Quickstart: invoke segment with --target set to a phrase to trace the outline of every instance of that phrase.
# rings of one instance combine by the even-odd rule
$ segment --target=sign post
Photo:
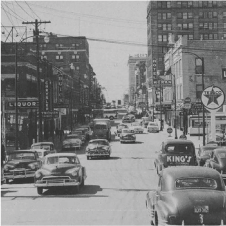
[[[211,136],[213,141],[216,141],[216,116],[215,118],[216,113],[220,108],[223,104],[225,100],[225,95],[223,91],[218,87],[214,86],[209,86],[202,92],[202,96],[201,99],[203,104],[211,113]]]

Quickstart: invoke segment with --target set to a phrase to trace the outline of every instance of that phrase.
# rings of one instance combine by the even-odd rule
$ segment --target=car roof
[[[108,143],[108,140],[104,139],[93,139],[88,142],[101,141],[107,141]]]
[[[48,154],[48,157],[52,157],[63,156],[67,156],[76,157],[77,155],[73,153],[54,153],[52,154]]]
[[[34,143],[30,146],[43,145],[53,145],[53,142],[36,142],[38,143]]]
[[[26,152],[29,153],[30,152],[35,153],[36,151],[36,149],[31,149],[27,150],[28,149],[24,150],[18,150],[10,151],[6,154],[20,153],[24,152],[22,153]],[[42,149],[41,148],[41,150],[42,150]]]
[[[44,152],[49,151],[45,149],[31,149],[37,152]]]
[[[164,168],[161,175],[170,177],[174,180],[175,180],[179,178],[199,177],[207,177],[212,178],[218,180],[219,178],[219,173],[215,170],[210,168],[197,166],[174,166],[176,167],[172,167]]]
[[[194,144],[191,140],[187,140],[175,139],[169,139],[163,142],[165,145],[170,144]]]
[[[226,154],[226,147],[224,148],[217,148],[213,151],[216,153],[220,153],[225,152]]]

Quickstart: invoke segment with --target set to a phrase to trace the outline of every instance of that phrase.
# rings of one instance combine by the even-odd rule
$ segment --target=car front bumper
[[[80,182],[74,179],[66,179],[64,180],[60,179],[57,179],[49,181],[47,180],[37,180],[34,184],[35,187],[44,187],[42,188],[49,187],[61,187],[66,186],[64,187],[71,186],[77,186],[81,183]]]
[[[135,142],[137,140],[135,139],[120,139],[121,142]]]
[[[8,172],[4,172],[4,178],[7,179],[14,179],[29,178],[34,177],[35,171],[36,170],[30,170],[25,169],[21,170],[11,170]]]

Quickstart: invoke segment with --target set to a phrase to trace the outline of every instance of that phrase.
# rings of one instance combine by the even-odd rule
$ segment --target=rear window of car
[[[126,129],[122,130],[123,133],[131,133],[131,130],[124,130]]]
[[[98,129],[106,129],[108,127],[105,125],[95,125],[95,127],[93,128]]]
[[[165,148],[166,153],[173,154],[182,154],[180,153],[187,154],[193,154],[195,153],[195,149],[193,145],[191,144],[168,144]]]
[[[90,144],[103,145],[109,145],[109,143],[108,142],[103,140],[104,141],[94,141],[88,143]]]
[[[218,188],[217,181],[213,179],[209,178],[181,178],[176,180],[176,188],[179,189],[192,189],[196,188],[207,189],[211,189],[216,190]]]

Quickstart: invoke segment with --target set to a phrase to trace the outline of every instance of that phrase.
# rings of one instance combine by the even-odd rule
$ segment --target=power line
[[[29,14],[21,7],[17,1],[15,1],[18,6],[30,17],[33,19],[36,19],[33,17]]]
[[[33,12],[33,10],[27,2],[25,1],[26,4],[35,15],[41,20],[41,19],[35,12],[34,10]]]

